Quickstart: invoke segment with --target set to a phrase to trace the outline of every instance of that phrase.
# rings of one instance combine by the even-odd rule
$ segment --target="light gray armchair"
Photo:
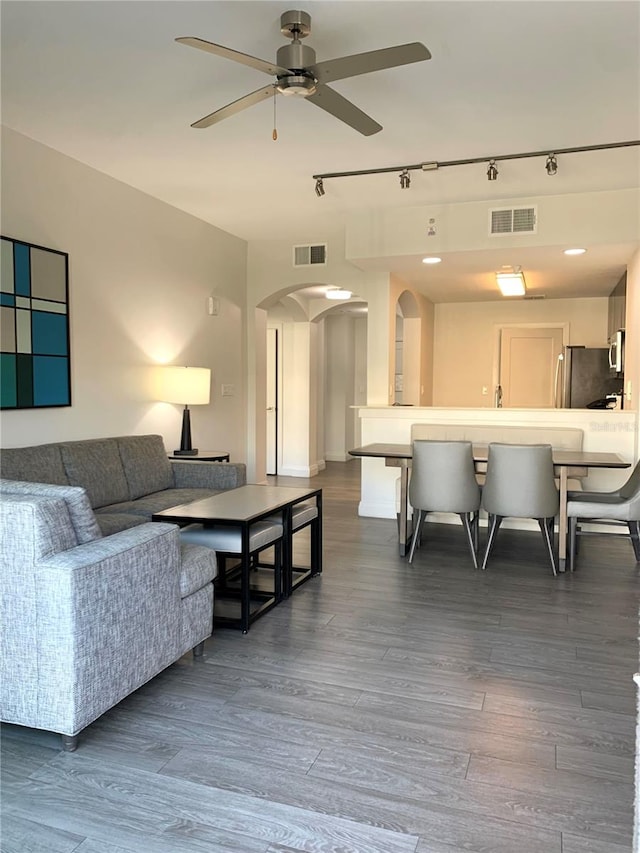
[[[638,462],[629,478],[619,489],[607,492],[570,491],[568,495],[567,514],[569,521],[569,570],[574,571],[577,549],[577,536],[582,535],[591,535],[581,530],[579,522],[583,520],[627,525],[634,551],[636,562],[640,562],[640,462]]]
[[[504,517],[535,518],[538,522],[546,545],[554,576],[557,572],[553,541],[554,520],[559,510],[559,493],[555,484],[551,445],[521,445],[490,443],[489,448],[486,479],[482,495],[482,507],[489,515],[489,531],[482,566],[485,570],[497,532]]]
[[[213,582],[217,569],[215,552],[195,545],[181,545],[176,525],[145,523],[109,536],[101,536],[84,488],[2,481],[0,580],[2,632],[0,679],[2,686],[0,717],[5,722],[62,733],[64,749],[75,750],[79,731],[191,649],[199,655],[212,628]]]
[[[408,560],[412,562],[423,524],[428,512],[458,513],[463,523],[474,566],[477,569],[477,546],[478,514],[480,503],[480,489],[476,480],[471,441],[415,440],[413,444],[411,480],[409,486],[409,498],[411,505],[417,512]]]

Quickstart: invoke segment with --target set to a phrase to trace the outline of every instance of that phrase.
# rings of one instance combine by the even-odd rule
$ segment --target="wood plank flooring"
[[[461,526],[429,525],[412,567],[397,554],[395,521],[358,518],[359,462],[334,463],[308,483],[324,490],[324,573],[254,624],[247,635],[221,628],[208,642],[203,662],[185,657],[88,727],[75,754],[61,752],[59,737],[43,732],[3,725],[2,853],[361,853],[627,853],[631,852],[635,721],[633,674],[638,668],[638,568],[627,538],[592,537],[583,541],[577,573],[553,578],[539,533],[501,530],[487,572],[473,571]],[[307,544],[303,532],[296,545],[302,561]],[[279,477],[272,481],[300,486],[304,480]]]

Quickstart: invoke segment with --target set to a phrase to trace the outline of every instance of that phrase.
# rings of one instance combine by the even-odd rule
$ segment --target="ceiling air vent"
[[[527,294],[523,297],[524,299],[525,300],[542,300],[546,298],[546,294]]]
[[[301,267],[322,265],[326,265],[327,248],[327,244],[317,244],[313,245],[298,245],[293,247],[293,263],[294,267]]]
[[[531,234],[536,233],[537,216],[535,207],[521,208],[503,208],[490,210],[490,225],[489,236],[517,233],[527,233]]]

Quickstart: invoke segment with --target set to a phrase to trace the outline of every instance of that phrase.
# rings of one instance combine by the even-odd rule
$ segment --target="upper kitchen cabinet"
[[[608,335],[609,339],[618,330],[625,328],[626,298],[626,287],[627,277],[625,272],[608,298]]]

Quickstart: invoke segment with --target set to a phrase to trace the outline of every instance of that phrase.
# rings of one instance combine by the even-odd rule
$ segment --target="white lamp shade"
[[[166,402],[190,405],[208,404],[210,400],[211,372],[210,368],[171,366],[163,366],[158,369],[158,378],[157,393],[158,399]]]

